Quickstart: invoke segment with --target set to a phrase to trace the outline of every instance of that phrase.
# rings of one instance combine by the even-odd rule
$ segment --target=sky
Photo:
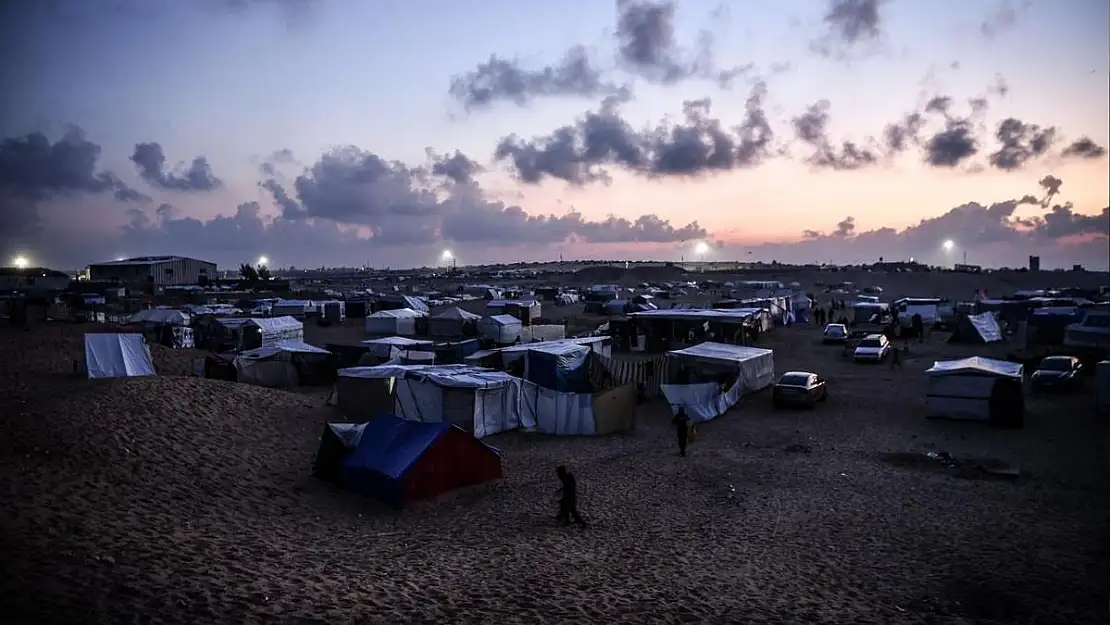
[[[0,6],[0,176],[0,265],[22,256],[36,265],[64,268],[137,255],[186,255],[233,267],[266,256],[272,266],[436,266],[448,249],[458,264],[569,259],[689,260],[708,245],[705,260],[853,263],[914,258],[924,263],[1021,266],[1035,253],[1046,267],[1107,267],[1110,254],[1110,94],[1110,4],[1102,0],[967,0],[782,0],[774,3],[685,0],[453,0],[13,0]]]

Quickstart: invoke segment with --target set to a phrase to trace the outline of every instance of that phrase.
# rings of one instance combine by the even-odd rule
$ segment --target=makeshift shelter
[[[325,300],[315,302],[316,313],[322,318],[334,323],[342,323],[346,318],[346,305],[344,301],[340,300]]]
[[[402,350],[421,349],[429,348],[434,345],[433,341],[427,340],[415,339],[398,336],[369,339],[361,341],[361,345],[366,346],[368,353],[376,357],[388,360],[396,356],[398,352]]]
[[[341,484],[353,491],[372,497],[398,509],[411,502],[431,498],[461,488],[499,479],[502,475],[501,453],[462,430],[447,423],[419,423],[383,413],[364,425],[356,446],[343,461],[339,472]]]
[[[494,315],[489,317],[482,318],[478,323],[479,335],[498,344],[505,345],[514,343],[520,338],[523,326],[520,320],[510,315]]]
[[[412,336],[417,334],[416,330],[417,320],[424,317],[425,313],[405,308],[400,309],[382,310],[365,316],[365,332],[369,334],[390,335],[401,335]]]
[[[994,314],[990,312],[985,312],[977,315],[963,315],[957,318],[949,342],[958,343],[985,344],[1002,341],[1003,337],[1001,329]]]
[[[336,369],[335,358],[327,351],[299,341],[281,341],[243,352],[236,357],[234,362],[240,382],[278,388],[292,388],[302,384],[317,384],[333,381]]]
[[[181,310],[165,308],[154,308],[139,311],[131,315],[126,322],[130,324],[167,325],[188,326],[191,321],[191,316],[187,313]]]
[[[667,382],[660,387],[674,410],[682,406],[694,421],[707,421],[723,414],[739,401],[740,397],[766,388],[774,383],[774,368],[773,351],[745,346],[707,342],[667,353],[665,365]]]
[[[487,305],[487,310],[492,313],[509,315],[517,318],[526,326],[531,324],[533,320],[540,318],[542,313],[542,306],[538,299],[531,299],[508,300],[492,300]]]
[[[503,372],[463,365],[400,365],[389,364],[371,367],[355,367],[341,370],[339,378],[389,379],[393,401],[393,413],[402,418],[414,421],[451,423],[473,433],[479,438],[518,428],[520,424],[520,380]],[[362,393],[376,385],[372,383],[354,383],[347,379],[344,384],[349,393]],[[350,406],[359,399],[345,399],[342,388],[337,385],[338,403],[342,406]]]
[[[245,350],[254,349],[269,345],[288,341],[297,342],[303,341],[304,335],[303,323],[292,316],[281,316],[266,318],[251,318],[242,323],[240,327],[239,340],[237,344],[238,349]]]
[[[526,381],[521,384],[521,427],[539,433],[555,435],[603,435],[627,431],[633,428],[637,402],[636,384],[626,384],[601,391],[580,393],[560,392]]]
[[[88,379],[139,377],[156,375],[150,352],[142,334],[89,333],[84,335],[85,365]]]
[[[483,317],[457,307],[453,307],[429,318],[428,326],[430,336],[455,337],[473,336],[477,334],[477,323]]]
[[[589,346],[566,342],[533,343],[524,351],[523,366],[523,379],[548,389],[563,393],[588,393],[590,389],[589,369],[588,360],[591,350]]]
[[[978,357],[949,361],[938,361],[925,372],[928,377],[926,396],[926,417],[982,421],[996,425],[1021,427],[1024,417],[1023,368],[1021,364]]]
[[[316,308],[315,303],[310,300],[280,300],[272,304],[271,313],[274,317],[289,316],[299,319],[304,319],[308,313],[316,313]]]
[[[329,423],[325,424],[318,449],[313,461],[313,476],[336,484],[340,483],[341,471],[343,462],[359,444],[366,424],[362,423]]]

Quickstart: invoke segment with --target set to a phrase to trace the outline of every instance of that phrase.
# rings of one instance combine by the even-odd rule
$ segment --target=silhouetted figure
[[[679,407],[672,421],[675,426],[679,449],[681,456],[686,456],[686,449],[688,441],[689,431],[690,419],[686,413],[684,407]]]
[[[901,369],[902,367],[901,354],[901,350],[896,346],[892,346],[891,353],[891,369],[897,367]]]
[[[571,521],[582,526],[587,526],[577,508],[577,484],[575,479],[565,466],[561,465],[555,470],[561,483],[559,509],[556,521],[563,525],[568,525]]]
[[[911,324],[914,331],[917,335],[920,343],[924,343],[924,334],[923,319],[919,313],[914,313],[911,318]]]

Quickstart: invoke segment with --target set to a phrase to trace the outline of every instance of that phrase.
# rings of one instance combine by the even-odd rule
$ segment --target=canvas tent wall
[[[935,362],[933,366],[925,372],[928,377],[926,396],[926,417],[984,421],[995,425],[1017,427],[1022,426],[1024,414],[1023,368],[1020,364],[979,357],[972,357],[959,360]]]
[[[261,347],[286,341],[302,342],[304,337],[303,323],[292,316],[280,316],[267,318],[252,318],[243,322],[240,327],[237,348],[243,350],[257,349]]]
[[[331,354],[327,351],[299,341],[281,341],[243,352],[236,357],[234,363],[240,382],[275,388],[293,388],[301,384],[330,382],[335,370],[335,361]]]
[[[478,322],[479,334],[497,344],[508,345],[517,341],[521,337],[522,325],[520,320],[510,315],[493,315],[482,319]]]
[[[446,423],[419,423],[383,414],[366,423],[356,446],[343,461],[339,473],[341,483],[351,490],[374,498],[399,509],[411,502],[431,498],[461,488],[499,479],[502,475],[501,453],[458,428]]]
[[[389,359],[396,355],[397,351],[408,349],[419,349],[430,348],[434,343],[429,340],[424,340],[398,336],[391,336],[364,340],[360,343],[368,348],[368,353],[380,358]]]
[[[412,336],[417,334],[416,328],[418,319],[424,317],[424,313],[418,312],[411,309],[404,308],[402,309],[384,310],[373,313],[365,317],[365,332],[369,334],[388,335],[397,335]]]
[[[151,376],[156,374],[149,349],[141,334],[90,333],[84,335],[85,365],[88,379],[96,379]]]
[[[688,348],[667,353],[665,363],[667,383],[660,387],[674,411],[682,406],[694,421],[707,421],[723,414],[738,402],[740,397],[769,387],[774,381],[774,368],[773,351],[737,345],[714,343],[702,343]]]
[[[316,312],[320,317],[335,323],[342,323],[346,318],[346,306],[344,301],[340,300],[323,300],[314,303]]]
[[[352,420],[369,420],[379,413],[392,413],[394,405],[393,393],[395,378],[388,375],[378,375],[374,370],[378,367],[351,367],[338,370],[335,389],[336,404],[343,415]]]
[[[191,321],[191,316],[187,313],[181,310],[165,308],[154,308],[139,311],[131,315],[126,322],[130,324],[165,325],[188,326]]]
[[[526,381],[521,384],[521,428],[549,435],[603,435],[632,430],[634,425],[637,398],[636,385],[628,384],[592,393],[576,393],[560,392]]]
[[[952,334],[948,342],[982,344],[997,342],[1003,340],[1002,332],[994,314],[990,312],[985,312],[977,315],[963,315],[957,318]]]
[[[429,318],[429,334],[433,336],[454,337],[471,336],[477,334],[477,322],[483,317],[457,307],[453,307]]]
[[[283,316],[290,316],[299,319],[304,319],[309,312],[316,313],[316,308],[315,303],[310,300],[279,300],[272,305],[270,313],[276,317]]]

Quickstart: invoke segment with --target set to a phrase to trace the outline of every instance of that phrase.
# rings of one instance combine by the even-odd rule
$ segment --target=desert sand
[[[81,325],[24,329],[0,328],[0,377],[7,385],[0,410],[0,549],[4,562],[0,601],[6,623],[1017,623],[1106,623],[1109,616],[1107,418],[1095,416],[1091,392],[1065,397],[1030,397],[1024,431],[923,419],[923,371],[937,357],[1004,354],[1005,348],[915,343],[903,369],[853,365],[834,347],[822,347],[815,326],[775,330],[764,339],[776,352],[776,370],[817,370],[830,380],[830,400],[815,411],[774,411],[766,392],[744,400],[729,414],[702,426],[687,458],[678,457],[663,403],[642,406],[634,433],[600,438],[555,438],[511,432],[488,440],[504,452],[506,478],[395,512],[310,477],[311,462],[324,422],[342,420],[319,394],[286,392],[187,377],[193,355],[154,347],[158,378],[90,382],[72,373],[72,360],[81,358]],[[578,477],[587,529],[555,527],[556,464],[566,464]],[[1016,480],[969,469],[989,459],[1021,467]],[[926,451],[947,452],[962,463],[957,469],[923,459]]]

